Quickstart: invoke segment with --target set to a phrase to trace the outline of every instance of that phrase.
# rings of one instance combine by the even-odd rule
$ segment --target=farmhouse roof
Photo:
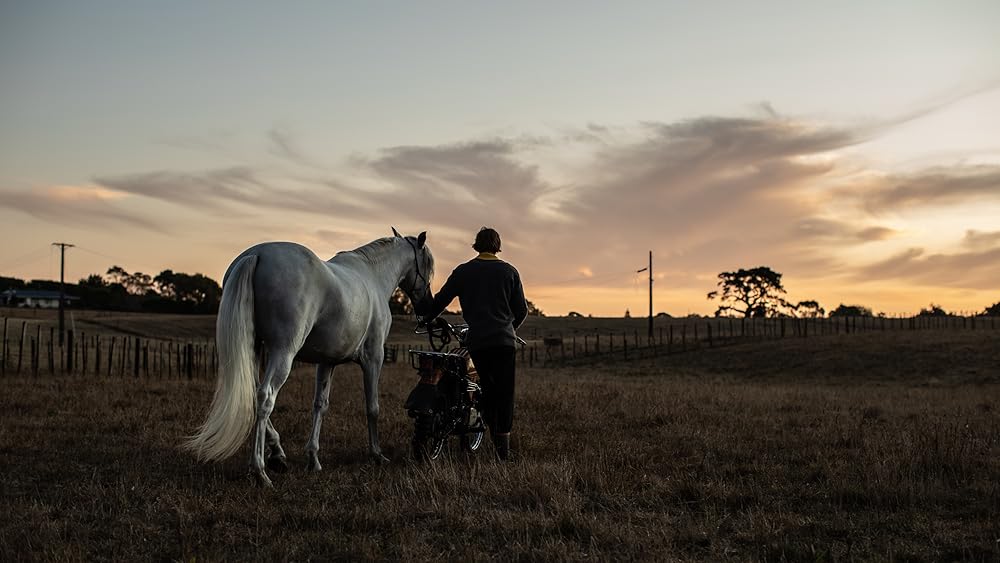
[[[9,298],[54,299],[59,299],[60,295],[59,291],[45,290],[6,290],[0,293],[0,297],[5,299]],[[78,300],[79,297],[69,295],[65,295],[65,300]]]

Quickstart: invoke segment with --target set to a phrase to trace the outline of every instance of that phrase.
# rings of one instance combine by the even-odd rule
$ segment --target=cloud
[[[979,250],[992,248],[1000,245],[1000,231],[985,232],[974,230],[967,230],[965,235],[962,241],[962,245],[966,247]]]
[[[87,186],[59,185],[20,191],[7,191],[0,201],[0,206],[25,213],[37,218],[62,224],[69,224],[89,228],[107,227],[108,221],[158,232],[167,232],[162,224],[143,213],[124,208],[118,204],[129,196],[124,193],[108,189],[101,186]]]
[[[978,249],[946,253],[927,254],[923,248],[912,248],[881,261],[870,264],[861,268],[855,277],[860,281],[883,280],[897,280],[929,286],[956,287],[985,290],[995,290],[1000,276],[1000,244]]]
[[[843,220],[817,217],[799,220],[791,229],[791,235],[803,239],[838,244],[854,244],[886,240],[900,234],[897,230],[882,226],[866,226]]]
[[[392,146],[370,154],[354,155],[347,169],[327,167],[308,157],[292,133],[276,127],[267,132],[268,152],[282,159],[281,169],[261,164],[232,166],[196,172],[168,171],[97,177],[101,189],[182,205],[198,212],[227,217],[245,211],[285,218],[287,211],[323,219],[302,219],[303,236],[327,245],[355,244],[359,235],[349,230],[365,223],[393,224],[406,231],[428,230],[440,265],[466,258],[473,233],[484,224],[500,229],[507,255],[517,257],[519,268],[537,281],[584,278],[583,287],[618,287],[645,263],[647,250],[654,250],[657,272],[670,271],[672,287],[703,288],[717,272],[760,263],[797,278],[837,277],[943,280],[950,266],[951,286],[977,286],[995,272],[979,262],[991,258],[1000,234],[970,231],[953,254],[928,255],[920,247],[860,268],[847,257],[853,248],[882,241],[897,248],[907,243],[907,229],[886,226],[871,214],[901,207],[937,205],[994,197],[999,194],[1000,166],[938,167],[900,176],[865,169],[841,152],[869,140],[910,117],[853,126],[813,122],[783,116],[764,102],[753,117],[708,116],[668,123],[646,122],[624,127],[591,124],[545,137],[484,138],[444,144]]]
[[[1000,201],[1000,166],[992,165],[959,165],[951,167],[937,167],[906,175],[886,175],[873,178],[866,182],[856,184],[847,189],[847,193],[853,193],[868,211],[875,213],[904,208],[948,205],[983,200]]]
[[[240,208],[246,209],[253,208],[259,211],[276,210],[296,211],[327,216],[365,213],[369,211],[348,200],[347,188],[338,188],[332,185],[314,185],[307,188],[279,188],[274,185],[288,183],[277,177],[270,182],[264,180],[265,172],[244,165],[197,172],[160,171],[129,175],[96,177],[94,181],[98,184],[117,191],[159,200],[221,215],[230,216]]]
[[[540,178],[537,166],[524,164],[516,160],[514,142],[502,139],[428,147],[406,146],[384,149],[379,157],[368,162],[370,168],[397,188],[394,194],[417,204],[422,200],[431,205],[440,200],[466,202],[488,207],[495,212],[503,214],[529,211],[532,205],[548,187]],[[412,196],[419,191],[419,197]]]

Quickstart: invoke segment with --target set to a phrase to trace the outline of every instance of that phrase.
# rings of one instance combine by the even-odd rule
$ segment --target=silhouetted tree
[[[531,316],[539,316],[543,317],[545,316],[543,311],[535,306],[530,300],[526,300],[528,315]]]
[[[710,300],[719,298],[721,302],[714,316],[723,316],[728,313],[736,313],[745,317],[760,317],[777,316],[787,304],[782,295],[786,293],[781,281],[782,275],[767,267],[761,266],[750,269],[742,269],[732,272],[723,272],[718,275],[720,291],[712,291],[706,296]]]
[[[134,295],[143,296],[154,290],[153,285],[153,280],[149,275],[139,272],[131,274],[119,266],[115,265],[108,269],[106,274],[110,286],[117,284],[125,288],[128,293]]]
[[[836,309],[832,310],[829,314],[830,317],[869,317],[873,316],[871,309],[860,305],[850,305],[840,304]]]
[[[1000,302],[998,302],[986,308],[983,313],[983,316],[1000,316]]]
[[[917,316],[924,317],[938,317],[949,316],[949,313],[944,310],[943,308],[938,305],[931,303],[928,308],[921,308],[921,309]]]
[[[157,293],[162,298],[174,303],[178,312],[187,312],[208,313],[217,312],[219,303],[221,299],[221,288],[217,282],[199,273],[193,275],[165,269],[152,280]]]
[[[391,314],[396,315],[409,315],[413,314],[413,307],[411,302],[404,292],[400,288],[396,288],[390,298],[389,303]]]
[[[796,315],[802,318],[822,318],[825,314],[824,308],[820,306],[818,302],[814,300],[804,300],[806,301],[801,301],[793,307]]]

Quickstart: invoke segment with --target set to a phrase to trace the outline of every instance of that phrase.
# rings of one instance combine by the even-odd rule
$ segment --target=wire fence
[[[999,330],[1000,317],[966,316],[916,316],[912,317],[755,318],[725,318],[677,319],[667,326],[657,327],[651,336],[647,330],[634,329],[622,331],[608,330],[601,331],[546,332],[539,336],[537,329],[525,347],[519,351],[519,362],[529,366],[552,366],[581,364],[602,361],[628,360],[655,357],[757,341],[822,337],[836,335],[866,334],[881,332]]]
[[[917,316],[905,318],[871,317],[799,318],[743,318],[675,319],[667,326],[658,326],[651,337],[647,330],[539,331],[537,327],[527,336],[528,344],[518,349],[517,360],[521,365],[546,367],[649,358],[757,341],[887,332],[926,331],[995,331],[1000,329],[1000,317],[966,316]],[[64,375],[110,377],[198,379],[213,378],[219,365],[215,339],[170,339],[65,330],[61,343],[57,328],[42,322],[20,319],[3,318],[0,377],[19,376]],[[390,343],[385,346],[385,363],[396,363],[408,349],[423,350],[430,346]]]

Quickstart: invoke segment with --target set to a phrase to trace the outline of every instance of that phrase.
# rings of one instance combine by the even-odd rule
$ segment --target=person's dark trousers
[[[493,435],[505,435],[511,432],[513,420],[515,376],[515,348],[511,346],[500,346],[471,350],[470,353],[480,379],[480,384],[483,390],[484,413],[485,419]]]

